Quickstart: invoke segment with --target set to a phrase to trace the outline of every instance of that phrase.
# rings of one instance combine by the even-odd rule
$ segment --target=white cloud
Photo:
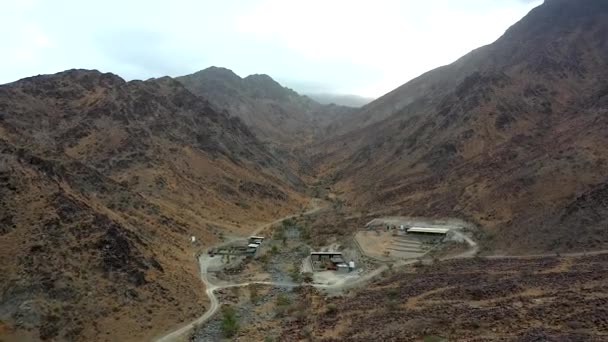
[[[377,96],[428,70],[450,62],[480,45],[490,43],[540,1],[504,0],[330,0],[228,0],[222,1],[200,0],[147,0],[90,2],[78,0],[0,0],[2,9],[0,13],[0,84],[35,74],[56,72],[70,68],[95,68],[116,73],[128,79],[187,74],[212,65],[228,67],[240,74],[266,73],[291,85],[317,84],[337,92]]]
[[[497,38],[512,24],[522,17],[537,1],[533,4],[516,1],[497,1],[490,5],[488,1],[474,0],[455,1],[381,0],[374,1],[340,0],[333,1],[313,0],[302,2],[275,0],[265,0],[252,10],[237,17],[235,23],[238,31],[250,35],[257,40],[276,43],[293,50],[311,60],[349,61],[354,64],[375,69],[384,76],[364,89],[350,89],[363,95],[379,95],[428,70],[451,62],[475,48],[489,43]]]

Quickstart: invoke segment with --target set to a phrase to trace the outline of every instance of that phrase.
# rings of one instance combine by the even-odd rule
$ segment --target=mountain
[[[344,192],[353,207],[392,214],[463,218],[477,224],[485,247],[495,252],[529,252],[596,249],[608,247],[608,167],[608,134],[608,2],[600,0],[548,0],[512,27],[493,44],[477,49],[454,63],[426,73],[355,112],[346,120],[335,124],[339,135],[316,145],[312,157],[322,176],[335,180],[337,190]]]
[[[178,82],[169,78],[126,82],[116,75],[86,70],[71,70],[57,74],[33,77],[0,86],[0,297],[0,336],[9,340],[147,340],[199,315],[208,304],[193,256],[202,246],[220,242],[223,235],[251,230],[253,226],[296,211],[304,204],[303,186],[299,178],[263,145],[241,120],[216,111],[212,105],[191,93]],[[191,235],[198,239],[198,244],[191,244]]]
[[[180,82],[193,93],[207,100],[216,107],[242,119],[262,141],[269,142],[286,147],[295,147],[312,141],[319,136],[327,134],[326,128],[331,123],[346,116],[354,110],[348,107],[333,105],[321,105],[308,97],[300,95],[291,89],[282,86],[267,75],[252,75],[242,78],[237,75],[229,69],[215,67],[211,67],[195,73],[176,78]]]
[[[363,106],[373,101],[375,99],[360,96],[356,95],[336,94],[328,93],[311,93],[306,95],[319,103],[324,104],[332,104],[350,107],[358,108]]]

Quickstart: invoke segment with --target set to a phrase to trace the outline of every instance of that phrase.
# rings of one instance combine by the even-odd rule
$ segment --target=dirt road
[[[210,301],[210,307],[204,314],[195,320],[155,340],[157,342],[167,342],[185,340],[185,335],[192,330],[197,325],[203,324],[211,318],[216,313],[220,306],[218,299],[214,292],[217,290],[234,287],[243,287],[254,284],[267,285],[282,287],[293,287],[300,286],[300,284],[290,283],[258,282],[249,282],[236,284],[218,285],[214,285],[209,281],[207,268],[209,263],[208,260],[209,257],[205,252],[199,256],[198,261],[200,272],[201,281],[205,284],[206,290],[206,294]],[[310,209],[301,215],[311,215],[320,211],[328,207],[328,203],[321,199],[313,198],[309,205]],[[301,213],[286,216],[269,223],[260,226],[249,235],[257,235],[262,231],[275,225],[280,223],[284,220],[294,218],[302,214]],[[214,247],[218,247],[234,241],[236,238],[229,241],[225,241]]]

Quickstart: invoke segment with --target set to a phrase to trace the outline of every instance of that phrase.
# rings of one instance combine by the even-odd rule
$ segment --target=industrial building
[[[256,236],[251,236],[247,241],[247,245],[235,245],[218,248],[209,250],[208,254],[211,256],[218,255],[232,255],[252,257],[256,255],[258,251],[260,246],[264,239],[264,237]]]
[[[411,233],[426,234],[431,234],[446,235],[450,229],[448,228],[437,228],[417,227],[411,227],[406,230],[407,234]]]
[[[350,261],[348,264],[344,259],[342,253],[338,252],[312,252],[310,256],[311,263],[312,269],[314,272],[331,270],[336,271],[341,274],[344,274],[348,273],[354,269],[355,265],[354,261]]]

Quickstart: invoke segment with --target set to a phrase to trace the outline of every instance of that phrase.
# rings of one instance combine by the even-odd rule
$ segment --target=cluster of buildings
[[[247,250],[247,254],[252,256],[256,255],[258,250],[264,239],[264,237],[258,236],[250,236],[248,240]]]
[[[346,262],[341,252],[312,252],[310,256],[311,264],[313,272],[331,270],[335,271],[340,274],[347,274],[355,269],[355,262],[353,261]]]
[[[252,257],[256,255],[265,237],[257,236],[251,236],[247,241],[246,245],[233,245],[212,249],[210,249],[208,253],[210,256],[219,255],[234,255],[241,256]]]

